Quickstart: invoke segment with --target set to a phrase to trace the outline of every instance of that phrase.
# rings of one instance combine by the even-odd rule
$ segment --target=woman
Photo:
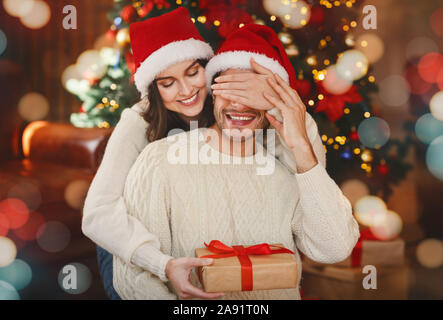
[[[208,126],[213,122],[212,103],[207,97],[206,81],[204,68],[207,61],[213,54],[211,47],[202,39],[190,18],[188,11],[183,7],[169,13],[130,25],[131,44],[137,68],[134,78],[136,86],[141,94],[142,100],[132,107],[125,110],[109,141],[101,164],[90,187],[83,211],[82,232],[99,246],[127,262],[152,271],[151,260],[160,257],[159,252],[152,249],[152,243],[157,241],[137,219],[128,215],[122,196],[127,174],[139,154],[149,142],[165,137],[171,129],[178,128],[188,130],[190,120],[198,120],[199,126]],[[247,104],[257,107],[269,108],[269,104],[263,97],[264,90],[272,94],[272,90],[265,80],[269,71],[252,62],[257,74],[245,81],[241,81],[248,92]],[[118,298],[112,287],[111,278],[105,276],[105,289],[110,297]],[[98,248],[99,260],[112,258],[109,254]],[[202,295],[201,298],[212,298],[214,295]],[[168,261],[163,261],[164,266]]]

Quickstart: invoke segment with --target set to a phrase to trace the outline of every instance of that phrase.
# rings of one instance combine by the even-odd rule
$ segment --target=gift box
[[[407,264],[397,267],[376,267],[376,274],[373,274],[376,280],[376,288],[364,288],[364,279],[370,273],[363,273],[363,267],[339,267],[331,265],[319,266],[303,262],[303,275],[301,281],[301,287],[306,295],[317,297],[322,300],[386,300],[390,299],[401,300],[406,300],[408,297],[409,275],[409,268]]]
[[[208,246],[205,242],[206,248],[199,248],[195,249],[196,256],[202,258],[212,258],[214,262],[210,265],[198,268],[198,275],[203,287],[206,292],[221,292],[244,291],[293,288],[297,287],[297,264],[293,252],[285,248],[280,244],[276,244],[270,245],[265,243],[252,246],[235,246],[229,247],[217,240],[213,240]]]
[[[379,240],[371,233],[370,229],[361,230],[361,235],[350,256],[346,259],[340,262],[331,265],[345,267],[355,267],[368,265],[383,266],[400,266],[404,264],[405,247],[405,243],[403,239],[399,238],[393,240],[385,241]],[[304,259],[312,265],[324,265],[313,261],[306,257]]]

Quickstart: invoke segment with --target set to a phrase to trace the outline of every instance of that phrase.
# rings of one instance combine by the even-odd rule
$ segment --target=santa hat
[[[278,74],[282,78],[292,87],[295,87],[296,77],[295,72],[283,46],[275,32],[269,27],[256,24],[248,24],[233,32],[222,45],[215,55],[209,62],[206,67],[207,84],[209,91],[214,75],[228,69],[251,69],[250,60],[251,56],[259,64],[269,69],[274,73]]]
[[[213,51],[210,45],[206,43],[191,20],[188,10],[184,6],[157,17],[150,18],[141,22],[132,23],[129,27],[131,43],[136,69],[134,76],[135,84],[142,97],[147,94],[149,86],[158,74],[173,64],[187,60],[195,59],[210,59],[213,55]]]

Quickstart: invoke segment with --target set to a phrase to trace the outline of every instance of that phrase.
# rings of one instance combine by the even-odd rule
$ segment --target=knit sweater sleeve
[[[114,130],[108,142],[102,162],[92,182],[86,198],[83,210],[82,227],[83,233],[100,246],[114,255],[118,256],[128,263],[133,262],[148,270],[151,266],[147,261],[158,260],[162,256],[159,251],[152,247],[146,245],[146,243],[157,243],[158,239],[153,234],[149,233],[145,227],[136,217],[129,215],[123,199],[123,191],[127,176],[131,167],[140,153],[147,144],[147,140],[145,136],[147,124],[140,115],[142,109],[139,104],[123,111],[121,118]],[[166,280],[160,272],[161,279]]]
[[[351,253],[359,237],[359,228],[357,223],[352,214],[352,208],[350,202],[344,195],[333,179],[329,176],[324,166],[319,163],[309,170],[303,173],[295,174],[299,188],[300,196],[299,201],[296,207],[291,226],[296,242],[297,247],[307,256],[312,260],[323,263],[333,263],[341,261],[347,258]]]
[[[148,270],[126,263],[120,259],[114,259],[114,272],[113,279],[114,287],[122,298],[131,300],[160,299],[176,299],[176,295],[171,291],[158,275],[164,273],[166,263],[171,259],[171,233],[169,223],[169,185],[162,169],[165,161],[161,151],[156,148],[158,144],[152,143],[142,152],[129,173],[124,192],[124,199],[130,215],[142,222],[149,232],[155,237],[155,241],[149,241],[141,246],[148,252],[155,251],[157,256],[151,254],[152,258],[146,259],[149,266]]]

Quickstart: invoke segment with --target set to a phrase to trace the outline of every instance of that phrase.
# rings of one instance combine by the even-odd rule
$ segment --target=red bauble
[[[353,131],[349,134],[349,138],[352,140],[357,141],[359,140],[359,136],[357,131]]]
[[[121,18],[127,23],[130,23],[134,21],[137,17],[137,12],[135,8],[131,5],[124,6],[120,14]]]
[[[311,14],[310,18],[309,23],[316,26],[320,25],[324,22],[325,18],[325,13],[324,9],[320,6],[313,6],[311,9]]]
[[[300,79],[302,80],[297,79],[295,82],[294,88],[297,92],[301,98],[305,98],[309,96],[311,92],[312,87],[310,82],[309,81],[305,79]]]
[[[385,164],[379,164],[381,165],[377,166],[377,170],[381,175],[386,176],[389,172],[389,167]]]
[[[150,1],[151,2],[147,2],[142,8],[138,10],[138,13],[139,17],[143,18],[147,16],[152,10],[154,5],[154,3]]]
[[[106,36],[106,39],[112,42],[114,42],[115,41],[118,30],[116,29],[112,30],[114,29],[109,29],[106,33],[105,38]]]

